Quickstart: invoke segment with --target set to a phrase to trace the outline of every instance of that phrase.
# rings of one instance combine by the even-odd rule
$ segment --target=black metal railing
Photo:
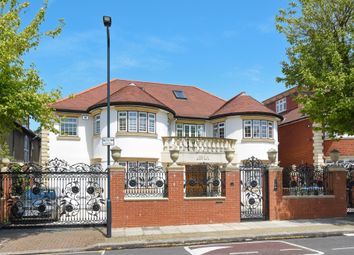
[[[168,193],[167,184],[167,176],[166,172],[162,167],[158,166],[150,166],[147,164],[140,165],[128,166],[128,167],[125,173],[125,197],[130,198],[134,198],[163,197],[167,197]]]
[[[218,197],[225,196],[225,172],[220,170],[220,167],[216,165],[211,165],[193,165],[187,166],[185,174],[185,197]]]
[[[62,160],[56,159],[49,161],[48,165],[42,166],[30,163],[22,165],[14,163],[9,165],[6,172],[0,172],[0,193],[1,197],[0,216],[0,225],[6,226],[19,225],[42,225],[103,224],[106,222],[106,201],[107,171],[102,169],[100,165],[88,165],[83,163],[71,165]]]
[[[294,165],[284,168],[283,175],[283,195],[304,196],[329,195],[333,195],[333,178],[331,178],[331,174],[327,166],[315,166],[307,164],[303,164],[298,166]]]

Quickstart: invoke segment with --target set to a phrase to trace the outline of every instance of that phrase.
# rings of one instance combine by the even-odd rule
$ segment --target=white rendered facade
[[[279,118],[274,116],[258,114],[244,115],[232,115],[217,119],[210,119],[206,120],[198,119],[184,119],[176,118],[168,111],[152,107],[138,106],[130,105],[130,106],[111,107],[111,122],[110,124],[111,136],[115,138],[115,145],[119,146],[122,150],[121,161],[137,161],[154,162],[164,165],[171,162],[168,149],[164,146],[164,140],[167,137],[176,137],[176,123],[196,125],[204,125],[205,132],[203,137],[213,137],[213,127],[215,123],[224,123],[224,138],[229,139],[234,139],[235,158],[232,163],[237,164],[246,159],[252,156],[262,160],[267,160],[267,151],[270,149],[278,149],[278,124]],[[72,117],[77,118],[77,135],[73,136],[67,136],[60,134],[49,133],[49,159],[57,158],[66,160],[71,164],[81,162],[89,164],[98,162],[105,166],[107,155],[107,147],[102,145],[102,137],[107,137],[107,112],[105,107],[95,109],[89,113],[67,113],[58,111],[58,115],[64,117]],[[156,117],[155,128],[156,133],[140,132],[118,132],[118,111],[130,111],[154,113]],[[208,151],[201,149],[194,151],[189,151],[182,155],[176,163],[190,164],[211,163],[222,164],[226,163],[224,153],[216,150],[210,149],[210,146],[220,147],[219,142],[226,139],[219,139],[217,143],[210,145]],[[244,129],[243,124],[245,120],[260,120],[272,123],[271,138],[245,138]],[[94,129],[94,121],[96,115],[100,115],[100,130],[99,134],[95,134]],[[58,122],[55,127],[60,131],[60,126]],[[187,138],[184,142],[187,140],[193,140],[193,138]],[[170,143],[169,146],[175,146]],[[203,140],[202,136],[199,140]]]

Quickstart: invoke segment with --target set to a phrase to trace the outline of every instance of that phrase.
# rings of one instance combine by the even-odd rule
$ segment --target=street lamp
[[[107,32],[107,135],[108,139],[110,136],[110,36],[109,29],[111,25],[111,21],[112,21],[110,16],[103,16],[103,22]],[[108,175],[107,182],[108,180],[107,187],[107,227],[106,234],[109,239],[112,235],[112,211],[111,207],[110,188],[110,145],[108,145],[107,148],[107,167]]]

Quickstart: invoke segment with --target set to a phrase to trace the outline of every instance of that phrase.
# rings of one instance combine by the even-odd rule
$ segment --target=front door
[[[268,211],[268,203],[267,199],[268,189],[268,167],[259,160],[254,157],[252,157],[244,161],[240,168],[240,174],[241,196],[241,220],[263,219],[263,220],[267,219]]]

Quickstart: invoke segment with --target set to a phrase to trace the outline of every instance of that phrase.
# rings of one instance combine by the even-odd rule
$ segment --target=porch
[[[161,159],[163,163],[172,163],[170,156],[170,150],[179,150],[179,155],[177,163],[181,164],[194,163],[204,163],[221,164],[225,164],[228,162],[225,158],[225,152],[229,150],[235,150],[236,139],[217,138],[211,137],[182,137],[171,136],[167,137],[162,137],[163,143],[163,150]]]

